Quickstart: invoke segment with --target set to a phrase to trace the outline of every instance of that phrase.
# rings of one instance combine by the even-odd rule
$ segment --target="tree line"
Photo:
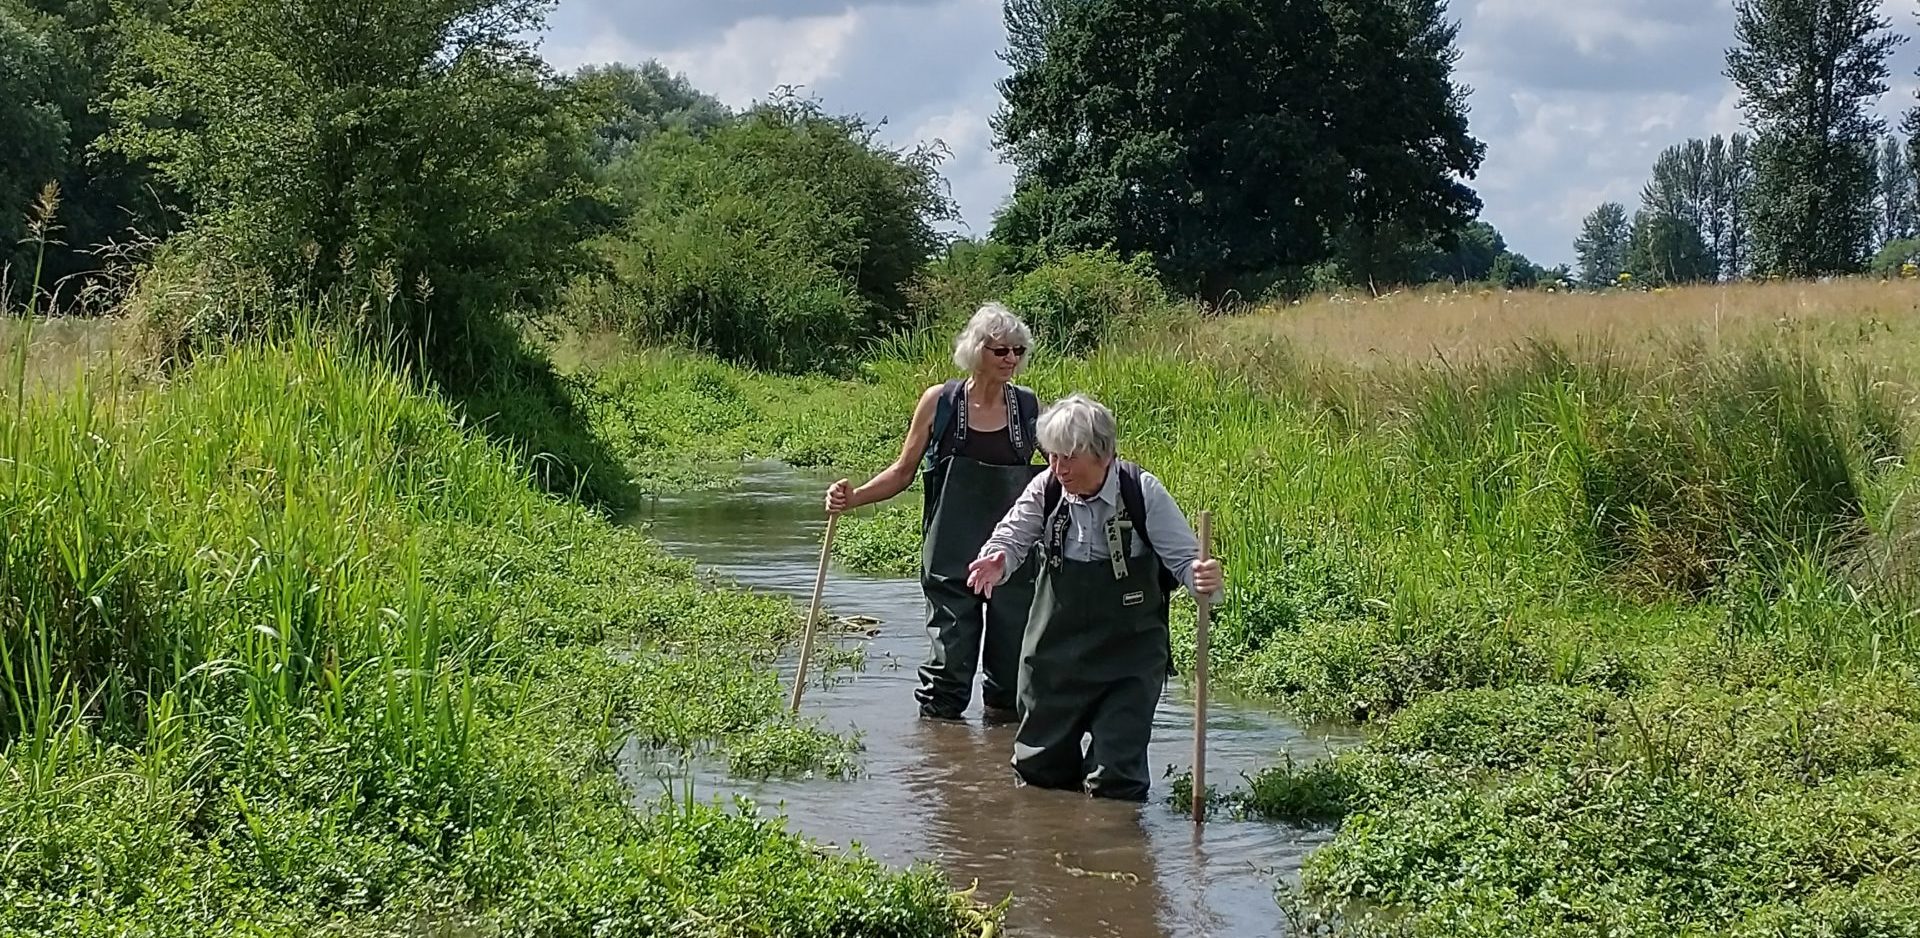
[[[1631,217],[1620,202],[1603,203],[1585,218],[1575,244],[1580,280],[1598,287],[1626,278],[1653,285],[1734,280],[1757,276],[1809,277],[1895,269],[1919,255],[1920,196],[1916,189],[1914,132],[1920,129],[1920,107],[1908,111],[1901,125],[1905,140],[1871,110],[1888,89],[1889,57],[1904,41],[1873,0],[1744,0],[1735,7],[1737,46],[1727,52],[1726,73],[1739,91],[1750,133],[1684,142],[1661,153]]]
[[[951,245],[940,226],[954,217],[936,145],[888,146],[873,122],[780,90],[738,114],[655,64],[598,66],[557,74],[534,51],[546,0],[288,0],[0,0],[0,292],[15,290],[45,249],[45,279],[75,295],[119,253],[143,261],[130,296],[185,344],[238,331],[288,308],[347,293],[377,300],[342,304],[343,313],[446,363],[532,319],[566,312],[776,368],[810,368],[918,320]],[[1384,288],[1440,280],[1522,286],[1570,277],[1510,250],[1471,187],[1486,151],[1468,127],[1468,90],[1455,79],[1458,27],[1439,0],[1006,0],[1008,74],[991,130],[1016,172],[1013,194],[995,216],[984,284],[1002,284],[1078,257],[1055,282],[1080,282],[1109,255],[1134,277],[1140,257],[1169,290],[1213,302],[1283,297],[1339,284]],[[1886,90],[1887,56],[1901,40],[1871,0],[1741,0],[1726,72],[1741,91],[1749,133],[1677,145],[1659,158],[1636,211],[1602,205],[1580,237],[1581,279],[1602,284],[1627,271],[1648,282],[1851,272],[1914,236],[1913,152],[1865,109]],[[53,244],[23,245],[26,216],[53,183],[60,199]]]

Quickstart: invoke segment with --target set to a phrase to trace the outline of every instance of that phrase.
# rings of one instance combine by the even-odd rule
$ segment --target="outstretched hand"
[[[970,588],[983,597],[990,598],[996,585],[1001,581],[1005,565],[1005,554],[996,553],[976,560],[970,564],[967,583]]]

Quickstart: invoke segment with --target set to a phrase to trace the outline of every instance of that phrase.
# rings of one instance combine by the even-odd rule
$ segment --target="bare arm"
[[[883,502],[899,495],[912,485],[931,434],[931,428],[943,386],[936,385],[927,389],[918,401],[900,452],[894,463],[850,494],[847,509]]]

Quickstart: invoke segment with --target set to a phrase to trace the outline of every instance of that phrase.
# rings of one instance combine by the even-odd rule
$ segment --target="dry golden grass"
[[[1655,357],[1679,347],[1715,349],[1727,344],[1746,344],[1768,333],[1837,350],[1873,348],[1872,357],[1890,364],[1914,361],[1920,346],[1920,281],[1857,278],[1830,281],[1730,284],[1655,291],[1580,292],[1572,293],[1424,290],[1371,298],[1317,297],[1295,306],[1270,308],[1214,322],[1210,340],[1241,349],[1279,342],[1299,354],[1349,366],[1417,364],[1439,360],[1459,363],[1498,358],[1535,340],[1571,346],[1600,346],[1615,352]]]
[[[16,318],[0,319],[0,375],[5,375],[8,392],[12,389],[20,342],[26,341],[25,382],[29,389],[66,388],[81,374],[126,364],[133,344],[125,321],[117,318],[61,318],[35,320],[29,336],[26,321]]]

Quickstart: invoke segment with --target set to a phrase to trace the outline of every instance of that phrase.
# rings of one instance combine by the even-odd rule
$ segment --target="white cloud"
[[[787,20],[771,17],[760,17],[736,23],[716,42],[709,45],[661,53],[658,58],[671,69],[685,72],[695,84],[732,106],[743,107],[782,85],[815,86],[834,76],[864,15],[861,10],[850,9],[838,14]]]
[[[736,109],[747,106],[783,85],[814,86],[833,77],[860,25],[863,10],[850,7],[838,13],[789,19],[766,15],[736,21],[711,40],[680,48],[649,48],[630,38],[611,22],[595,20],[588,37],[547,44],[542,53],[555,68],[570,70],[581,65],[615,61],[638,62],[655,58],[670,69],[685,73],[696,86]]]

